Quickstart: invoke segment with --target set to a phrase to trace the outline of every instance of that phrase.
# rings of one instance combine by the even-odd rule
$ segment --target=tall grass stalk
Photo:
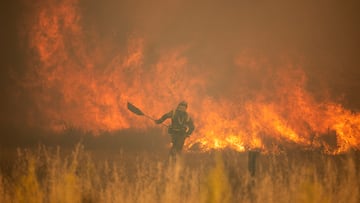
[[[207,202],[211,203],[226,202],[359,202],[360,183],[357,171],[359,167],[358,157],[353,154],[338,156],[329,156],[314,152],[303,154],[291,154],[261,155],[257,161],[256,175],[252,177],[247,170],[247,158],[246,153],[227,152],[205,153],[187,153],[177,159],[176,163],[144,153],[135,154],[122,152],[100,155],[95,152],[85,150],[83,145],[78,144],[73,150],[69,151],[58,148],[50,148],[41,146],[36,149],[19,149],[14,164],[11,168],[11,172],[6,173],[2,170],[0,174],[0,202],[60,202],[137,202],[141,203],[162,202]]]

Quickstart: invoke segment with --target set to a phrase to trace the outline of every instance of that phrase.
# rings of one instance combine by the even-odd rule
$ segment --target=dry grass
[[[2,167],[0,178],[0,202],[60,202],[142,202],[146,203],[157,202],[359,202],[360,197],[359,190],[360,183],[358,174],[359,160],[357,155],[351,154],[339,156],[328,156],[315,152],[278,154],[274,155],[259,155],[256,177],[251,177],[247,170],[247,154],[229,151],[206,153],[188,153],[175,163],[170,163],[161,158],[145,153],[134,154],[130,155],[124,152],[110,153],[106,156],[93,152],[84,150],[83,146],[79,144],[70,152],[63,151],[58,148],[39,147],[35,150],[18,150],[16,157],[11,167]]]

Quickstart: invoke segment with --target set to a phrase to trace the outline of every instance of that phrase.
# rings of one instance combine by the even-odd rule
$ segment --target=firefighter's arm
[[[166,120],[167,119],[172,117],[172,111],[169,112],[163,115],[160,119],[154,120],[156,124],[160,124]]]

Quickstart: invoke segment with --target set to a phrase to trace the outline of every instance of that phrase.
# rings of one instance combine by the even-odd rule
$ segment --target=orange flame
[[[197,128],[194,134],[185,145],[189,149],[197,145],[202,150],[230,148],[240,151],[249,149],[274,150],[273,146],[281,143],[295,144],[302,147],[315,148],[322,148],[329,153],[341,153],[353,149],[360,149],[360,115],[343,108],[340,104],[328,101],[317,101],[305,88],[306,76],[301,67],[297,67],[288,62],[283,62],[277,65],[271,65],[266,58],[255,57],[241,51],[231,68],[223,67],[219,69],[206,69],[200,64],[193,63],[185,54],[189,47],[182,46],[160,51],[155,59],[149,61],[146,50],[147,45],[146,38],[134,35],[128,38],[126,47],[117,46],[110,36],[100,37],[93,33],[84,32],[77,0],[68,0],[64,1],[51,1],[40,6],[36,15],[30,20],[29,39],[29,48],[33,51],[29,58],[29,66],[26,86],[37,106],[33,113],[33,122],[59,132],[68,125],[94,132],[119,130],[129,128],[150,128],[153,124],[131,114],[126,108],[126,102],[130,101],[154,115],[158,116],[172,108],[182,99],[187,99]],[[219,86],[227,90],[220,98],[212,93],[212,86],[217,87],[213,79],[225,69],[232,73]],[[327,142],[325,138],[333,131],[337,134],[335,146]]]

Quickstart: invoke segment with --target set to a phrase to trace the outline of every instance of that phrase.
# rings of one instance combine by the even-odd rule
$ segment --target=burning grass
[[[257,161],[256,174],[253,178],[247,170],[247,153],[240,153],[232,151],[216,151],[205,153],[187,152],[176,164],[165,161],[164,156],[148,153],[130,153],[123,151],[102,153],[85,149],[83,145],[79,144],[71,151],[61,149],[41,146],[36,149],[18,149],[15,159],[9,162],[2,161],[0,179],[0,202],[166,202],[358,202],[360,195],[360,181],[357,172],[359,168],[359,157],[356,151],[351,154],[332,156],[323,154],[319,152],[291,152],[275,154],[260,154]]]

